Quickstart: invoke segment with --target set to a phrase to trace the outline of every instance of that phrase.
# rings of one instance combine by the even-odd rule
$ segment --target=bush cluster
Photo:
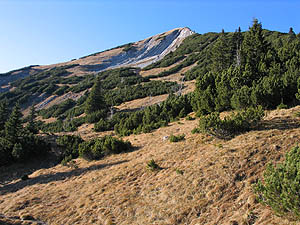
[[[286,155],[285,161],[277,165],[276,167],[271,164],[268,165],[266,170],[264,173],[264,179],[259,181],[254,185],[254,189],[259,201],[269,206],[274,210],[276,214],[286,217],[292,220],[300,220],[300,184],[300,146],[295,146]]]
[[[36,135],[38,130],[34,121],[35,116],[35,112],[33,110],[31,116],[29,117],[27,126],[25,126],[22,120],[22,114],[20,108],[18,104],[10,111],[6,102],[1,102],[0,105],[0,166],[8,165],[17,162],[24,162],[29,159],[36,157],[40,157],[45,156],[50,148],[50,145],[46,143],[43,139]]]
[[[95,139],[81,143],[78,148],[79,156],[90,160],[95,160],[103,158],[105,156],[112,154],[117,154],[130,151],[133,148],[130,142],[115,138],[111,136],[106,136],[104,137]]]
[[[240,133],[248,131],[255,127],[258,123],[264,116],[264,111],[261,106],[255,108],[251,107],[244,110],[233,113],[229,116],[227,116],[223,119],[220,118],[220,112],[214,112],[208,115],[200,117],[199,125],[198,129],[202,132],[205,132],[216,136],[220,138],[228,138]]]
[[[181,135],[176,135],[178,136],[174,135],[171,135],[169,139],[171,143],[172,142],[177,142],[181,141],[185,139],[185,135],[183,134]]]
[[[234,33],[222,33],[214,44],[209,54],[210,55],[208,63],[205,70],[195,70],[190,72],[197,74],[197,79],[195,95],[193,102],[193,110],[205,114],[216,111],[221,111],[233,109],[241,109],[253,106],[261,105],[265,108],[271,109],[285,105],[293,105],[298,103],[299,76],[300,66],[299,60],[300,44],[300,39],[294,35],[286,34],[273,33],[262,29],[262,25],[255,19],[252,26],[249,31],[243,33],[239,30]]]

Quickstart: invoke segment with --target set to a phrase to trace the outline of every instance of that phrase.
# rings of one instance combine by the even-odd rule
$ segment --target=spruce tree
[[[289,33],[289,39],[292,40],[296,38],[296,34],[294,32],[292,27],[290,27],[289,31],[288,35]]]
[[[101,82],[100,78],[98,77],[95,82],[93,86],[85,103],[85,110],[86,114],[90,114],[97,111],[107,111],[107,106],[102,95]]]
[[[230,42],[228,37],[225,33],[221,33],[220,37],[219,37],[214,46],[211,53],[211,58],[212,62],[211,67],[211,71],[216,74],[221,72],[229,67],[231,63],[231,55]]]
[[[18,142],[18,138],[20,135],[23,129],[22,122],[22,115],[20,107],[18,103],[17,103],[13,109],[11,114],[8,120],[6,121],[5,126],[5,138],[10,142],[13,144],[17,143]]]
[[[7,101],[4,101],[0,103],[0,131],[2,132],[4,129],[5,122],[6,122],[9,116],[8,104]]]
[[[242,61],[243,65],[244,65],[248,64],[248,68],[252,71],[251,72],[254,79],[255,77],[259,71],[259,67],[260,63],[265,57],[269,48],[269,45],[265,39],[263,33],[263,31],[261,23],[259,23],[257,19],[254,19],[252,27],[250,27],[249,32],[246,33],[242,45]]]
[[[38,132],[37,126],[35,121],[36,115],[36,113],[34,105],[32,105],[30,109],[29,121],[28,122],[27,128],[31,133],[35,134],[39,133]]]

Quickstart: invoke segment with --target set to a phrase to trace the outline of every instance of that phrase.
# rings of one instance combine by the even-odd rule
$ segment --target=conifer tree
[[[39,133],[38,132],[37,126],[35,121],[36,115],[36,113],[34,105],[32,105],[30,109],[29,121],[28,122],[27,128],[31,133],[35,134]]]
[[[296,34],[294,32],[292,27],[290,27],[289,31],[288,35],[289,33],[289,39],[292,40],[296,38]]]
[[[18,142],[18,137],[19,137],[21,133],[23,128],[22,125],[22,115],[20,107],[18,103],[17,103],[13,109],[11,114],[8,120],[6,121],[5,126],[5,136],[7,140],[14,144]]]
[[[9,114],[8,105],[7,101],[4,101],[0,103],[0,131],[3,131],[4,129],[5,122],[7,121]]]
[[[217,41],[212,50],[211,57],[212,63],[211,68],[212,72],[216,74],[221,72],[229,67],[231,63],[231,58],[230,45],[229,39],[226,34],[222,32],[220,36]]]
[[[97,78],[93,86],[85,103],[85,110],[86,114],[90,114],[97,111],[107,111],[107,106],[102,95],[101,84],[100,78]]]
[[[246,82],[242,84],[250,86],[252,82],[258,79],[263,76],[265,71],[261,71],[265,68],[269,66],[271,62],[266,61],[268,51],[270,47],[267,41],[265,40],[261,23],[259,23],[257,19],[254,19],[252,27],[250,27],[249,32],[246,33],[243,40],[241,52],[242,60],[242,65],[244,69],[243,77]]]

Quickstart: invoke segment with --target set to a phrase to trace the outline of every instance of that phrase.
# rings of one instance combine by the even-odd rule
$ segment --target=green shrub
[[[162,169],[152,158],[147,164],[146,168],[152,171],[162,170],[160,169]]]
[[[107,121],[103,119],[100,119],[96,124],[95,122],[94,129],[97,133],[98,132],[109,130],[111,127],[110,123]]]
[[[300,220],[300,184],[300,146],[295,146],[291,151],[286,154],[286,158],[284,162],[275,166],[271,164],[268,165],[266,170],[264,173],[264,177],[263,181],[259,180],[254,186],[254,190],[257,195],[260,202],[269,206],[274,210],[276,214],[286,217],[293,220]]]
[[[185,135],[183,134],[181,135],[176,135],[178,136],[172,135],[171,135],[169,139],[171,143],[172,142],[177,142],[181,141],[185,139]]]
[[[80,144],[84,142],[82,138],[80,136],[68,135],[63,135],[65,136],[60,136],[56,141],[57,145],[63,148],[62,154],[61,157],[63,161],[64,162],[68,162],[72,159],[77,158],[79,155],[78,151],[79,147]]]
[[[106,116],[106,110],[100,110],[93,112],[87,115],[86,114],[85,121],[87,123],[95,123],[99,121],[101,119],[105,118]]]
[[[184,171],[180,169],[176,168],[176,170],[175,170],[178,175],[183,175],[184,173]]]
[[[289,107],[287,105],[281,102],[277,107],[277,109],[286,109]]]
[[[132,146],[130,142],[115,138],[111,136],[104,136],[106,137],[96,139],[89,141],[83,143],[79,145],[79,156],[89,160],[100,159],[105,156],[112,154],[118,154],[122,152],[126,152],[131,150]]]
[[[206,116],[200,117],[199,126],[199,131],[204,132],[211,134],[220,138],[226,138],[231,137],[237,134],[248,131],[255,127],[258,123],[264,116],[264,111],[260,105],[259,107],[255,108],[251,107],[233,114],[231,116],[227,116],[222,120],[220,117],[220,113],[214,112]]]
[[[194,120],[195,120],[195,118],[189,115],[185,118],[185,119],[189,121]]]

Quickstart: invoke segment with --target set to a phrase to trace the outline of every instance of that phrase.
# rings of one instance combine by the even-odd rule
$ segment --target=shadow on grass
[[[263,120],[260,125],[258,129],[255,130],[273,130],[271,129],[283,130],[299,128],[300,126],[300,121],[294,118],[274,118],[270,120]]]
[[[37,184],[46,184],[51,182],[56,181],[64,180],[68,178],[79,176],[86,173],[90,171],[99,170],[108,167],[128,162],[128,160],[122,160],[124,161],[120,161],[112,163],[98,165],[94,165],[86,168],[81,168],[66,172],[60,172],[53,174],[47,174],[38,176],[24,181],[20,180],[15,183],[4,185],[0,190],[0,195],[2,195],[15,192],[28,186],[31,186]]]
[[[51,152],[48,153],[48,154],[43,157],[37,158],[33,158],[23,163],[15,163],[11,165],[5,166],[0,167],[0,185],[4,185],[11,182],[12,181],[22,177],[22,176],[26,174],[30,174],[40,169],[46,169],[51,168],[55,166],[60,163],[61,159],[56,155]],[[0,190],[1,192],[1,187]]]

